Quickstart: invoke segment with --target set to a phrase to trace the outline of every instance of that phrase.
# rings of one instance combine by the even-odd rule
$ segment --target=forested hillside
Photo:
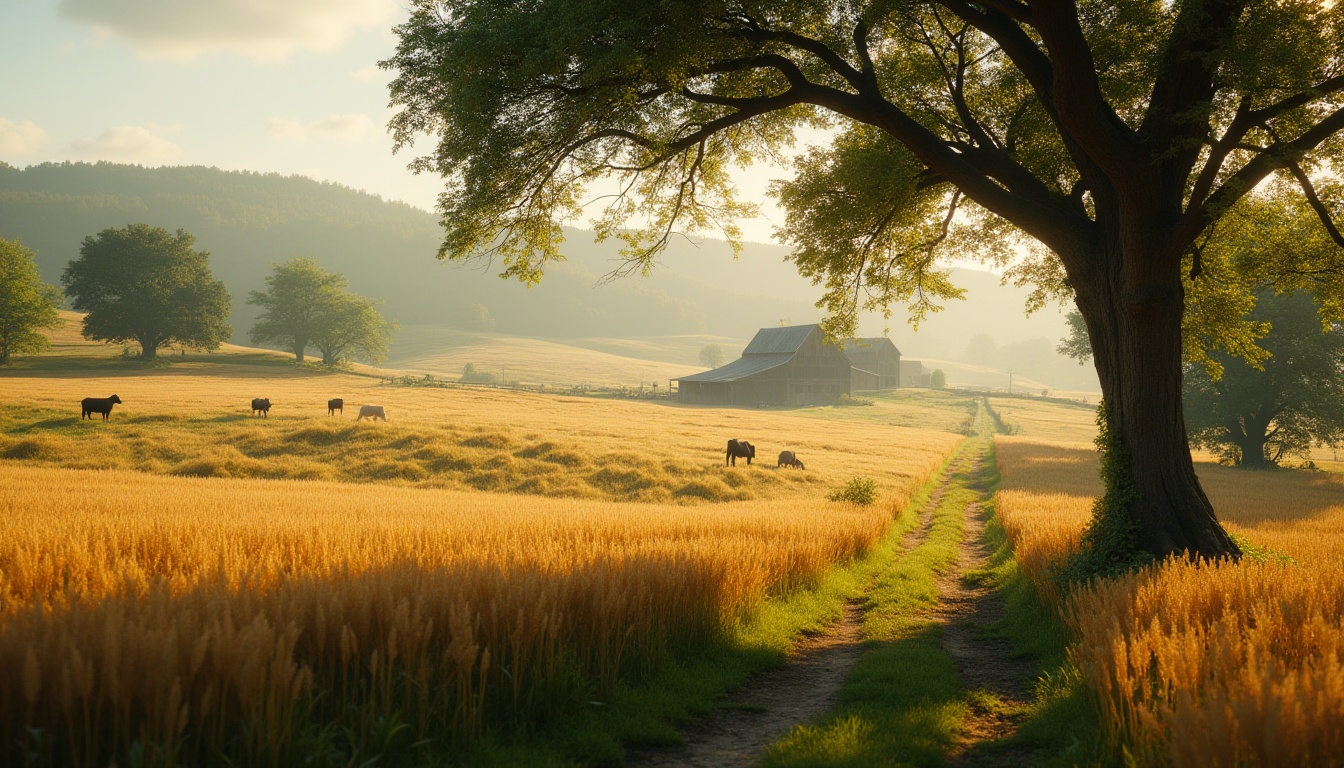
[[[55,283],[85,237],[105,228],[140,222],[191,232],[211,255],[212,268],[233,293],[235,338],[243,338],[257,311],[243,302],[249,291],[261,288],[271,264],[302,255],[315,257],[324,267],[347,275],[354,291],[386,301],[385,313],[404,324],[443,324],[467,328],[485,324],[502,333],[555,337],[705,333],[739,336],[784,317],[805,320],[817,312],[803,300],[752,295],[751,279],[735,281],[733,292],[669,271],[651,280],[625,280],[598,286],[598,278],[614,266],[615,247],[592,245],[590,234],[579,232],[565,245],[570,261],[556,266],[541,285],[528,290],[516,282],[500,280],[489,266],[465,267],[442,264],[434,258],[440,234],[433,214],[335,184],[303,178],[196,167],[147,168],[106,163],[37,165],[21,170],[0,163],[0,237],[15,239],[36,250],[44,279]],[[782,249],[768,249],[770,279],[760,279],[761,293],[778,292],[780,276],[806,286],[782,261]],[[726,244],[713,243],[706,247],[729,262]],[[695,247],[683,242],[669,256]]]

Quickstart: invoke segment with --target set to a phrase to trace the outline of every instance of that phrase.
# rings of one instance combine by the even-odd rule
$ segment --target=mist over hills
[[[592,232],[570,229],[562,250],[567,260],[549,267],[542,283],[531,288],[496,277],[498,269],[485,264],[457,266],[434,259],[441,234],[435,214],[339,185],[296,176],[222,170],[198,166],[149,168],[111,163],[48,163],[20,169],[0,163],[0,237],[18,240],[36,251],[43,278],[55,284],[86,236],[137,221],[190,232],[211,256],[212,269],[233,294],[234,341],[244,341],[258,311],[244,302],[249,291],[261,289],[273,263],[305,255],[348,277],[353,291],[385,301],[384,312],[406,326],[436,326],[549,339],[620,338],[701,334],[745,341],[761,326],[817,321],[823,313],[813,305],[822,291],[797,274],[783,246],[751,243],[737,260],[725,241],[674,239],[651,278],[633,277],[600,284],[600,277],[618,267],[618,243],[593,243]],[[885,326],[906,356],[961,360],[972,335],[991,334],[1005,360],[973,360],[979,364],[1031,367],[1035,377],[1062,387],[1090,386],[1092,372],[1054,354],[1053,346],[1066,331],[1061,317],[1054,309],[1024,318],[1024,291],[1000,285],[997,275],[959,268],[954,282],[968,289],[968,301],[951,303],[912,332],[900,306],[888,322],[877,316],[865,317],[860,328],[865,335],[881,335]]]

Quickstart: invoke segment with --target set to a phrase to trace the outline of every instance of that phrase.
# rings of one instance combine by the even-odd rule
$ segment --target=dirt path
[[[848,601],[841,618],[823,632],[800,640],[784,666],[755,675],[744,688],[726,697],[712,713],[681,729],[685,742],[677,747],[631,750],[625,764],[634,768],[735,768],[757,765],[766,748],[798,725],[816,721],[832,710],[837,703],[838,693],[862,654],[863,599]],[[945,475],[929,501],[920,512],[919,525],[902,539],[902,552],[912,551],[925,537],[948,480]]]
[[[966,690],[990,695],[973,696],[972,713],[968,719],[960,742],[949,756],[950,766],[966,768],[992,768],[1025,764],[1030,755],[1009,750],[984,751],[976,748],[981,744],[1009,737],[1016,731],[1026,704],[1030,701],[1029,683],[1037,671],[1029,659],[1014,656],[1011,644],[1005,639],[982,636],[985,629],[1003,620],[1007,610],[1001,598],[985,584],[964,578],[968,572],[986,567],[991,553],[984,539],[984,523],[978,503],[964,509],[965,533],[955,567],[937,576],[941,604],[934,617],[943,625],[942,647],[956,664]]]

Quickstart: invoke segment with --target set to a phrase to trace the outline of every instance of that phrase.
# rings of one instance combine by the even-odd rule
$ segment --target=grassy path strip
[[[842,691],[837,709],[819,724],[799,727],[769,750],[763,763],[770,766],[942,765],[956,745],[963,725],[972,710],[954,661],[942,650],[942,630],[934,614],[939,604],[938,574],[954,567],[965,532],[965,508],[984,499],[978,476],[991,443],[984,436],[963,443],[951,461],[948,479],[934,508],[927,535],[918,546],[880,572],[868,597],[863,629],[868,648]]]
[[[747,645],[779,647],[780,642],[803,636],[792,649],[785,664],[755,674],[745,685],[681,731],[681,744],[632,751],[626,764],[643,768],[755,766],[767,746],[795,726],[821,717],[835,705],[839,690],[862,653],[862,622],[867,593],[890,562],[916,546],[926,533],[951,471],[949,462],[913,498],[880,543],[861,560],[831,572],[817,589],[800,591],[784,599],[770,602],[741,627],[741,640]]]
[[[977,420],[978,436],[963,444],[952,459],[950,477],[936,504],[927,536],[908,556],[892,561],[869,594],[864,624],[865,653],[841,692],[839,706],[825,720],[798,728],[770,748],[763,763],[768,766],[965,766],[1105,764],[1098,730],[1077,673],[1066,660],[1064,636],[1057,620],[1044,609],[1014,560],[1012,550],[993,515],[997,472],[988,414],[982,409]]]

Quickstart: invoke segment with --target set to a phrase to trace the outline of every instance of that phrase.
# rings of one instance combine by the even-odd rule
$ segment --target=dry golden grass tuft
[[[1332,765],[1344,751],[1344,571],[1344,477],[1333,473],[1253,472],[1200,463],[1197,470],[1218,514],[1230,530],[1271,551],[1259,560],[1202,565],[1172,560],[1119,579],[1101,582],[1066,596],[1056,590],[1049,568],[1074,548],[1099,488],[1092,451],[1001,437],[996,442],[1002,482],[997,509],[1023,569],[1061,613],[1076,639],[1070,651],[1095,696],[1110,734],[1137,762],[1182,765]]]

